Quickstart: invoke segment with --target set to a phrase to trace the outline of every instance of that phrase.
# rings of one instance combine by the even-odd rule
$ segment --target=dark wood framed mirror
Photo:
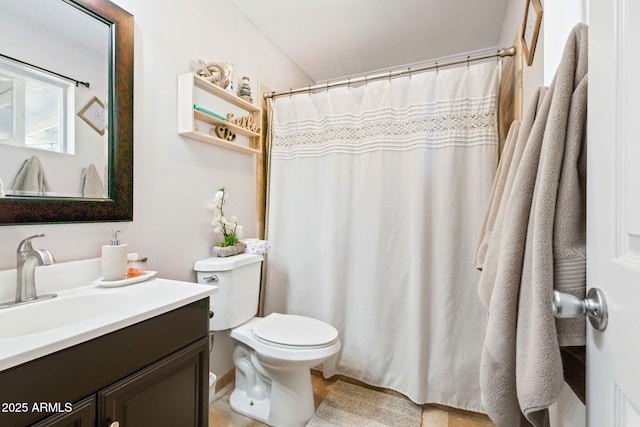
[[[65,2],[66,6],[75,8],[101,21],[109,27],[110,47],[108,62],[108,96],[106,113],[107,147],[107,166],[104,178],[107,182],[108,191],[105,198],[66,197],[43,195],[8,195],[0,198],[0,225],[46,223],[129,221],[133,220],[133,77],[134,55],[134,16],[108,0],[58,0]]]

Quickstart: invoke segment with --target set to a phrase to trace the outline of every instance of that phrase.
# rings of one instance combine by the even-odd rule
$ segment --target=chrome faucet
[[[44,237],[44,233],[25,238],[19,245],[17,249],[17,280],[15,304],[20,304],[37,300],[55,297],[55,294],[49,294],[38,297],[36,292],[35,281],[35,267],[40,266],[53,264],[55,262],[53,256],[49,251],[42,249],[34,249],[30,241],[35,238]]]

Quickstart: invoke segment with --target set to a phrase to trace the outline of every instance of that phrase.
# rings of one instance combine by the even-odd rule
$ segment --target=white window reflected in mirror
[[[74,94],[75,86],[71,83],[61,79],[19,64],[12,64],[8,61],[0,59],[0,142],[12,145],[61,153],[74,154],[74,128],[73,124],[74,112]]]

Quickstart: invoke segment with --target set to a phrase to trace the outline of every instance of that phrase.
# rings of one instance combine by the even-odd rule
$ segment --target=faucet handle
[[[44,234],[38,234],[29,237],[21,241],[19,245],[18,244],[17,252],[31,251],[33,248],[31,242],[31,240],[35,238],[43,237],[46,235]]]

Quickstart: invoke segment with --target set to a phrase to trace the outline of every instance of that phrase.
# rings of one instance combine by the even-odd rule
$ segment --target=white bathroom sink
[[[81,279],[85,284],[70,288],[61,278],[73,278],[74,282],[79,281],[75,270],[86,268],[83,263],[79,262],[49,270],[42,270],[42,275],[37,283],[39,294],[56,293],[58,297],[26,304],[0,309],[0,371],[107,334],[210,296],[218,289],[214,286],[157,278],[143,282],[115,288],[102,287],[91,283],[97,274]],[[0,272],[0,285],[8,289],[15,281],[15,273]],[[91,262],[99,273],[100,259]],[[2,300],[11,299],[6,292]]]
[[[116,313],[125,313],[131,309],[132,294],[124,292],[98,292],[75,294],[71,292],[64,292],[57,297],[7,308],[0,309],[0,340],[43,332],[94,319],[107,316],[112,316]]]

